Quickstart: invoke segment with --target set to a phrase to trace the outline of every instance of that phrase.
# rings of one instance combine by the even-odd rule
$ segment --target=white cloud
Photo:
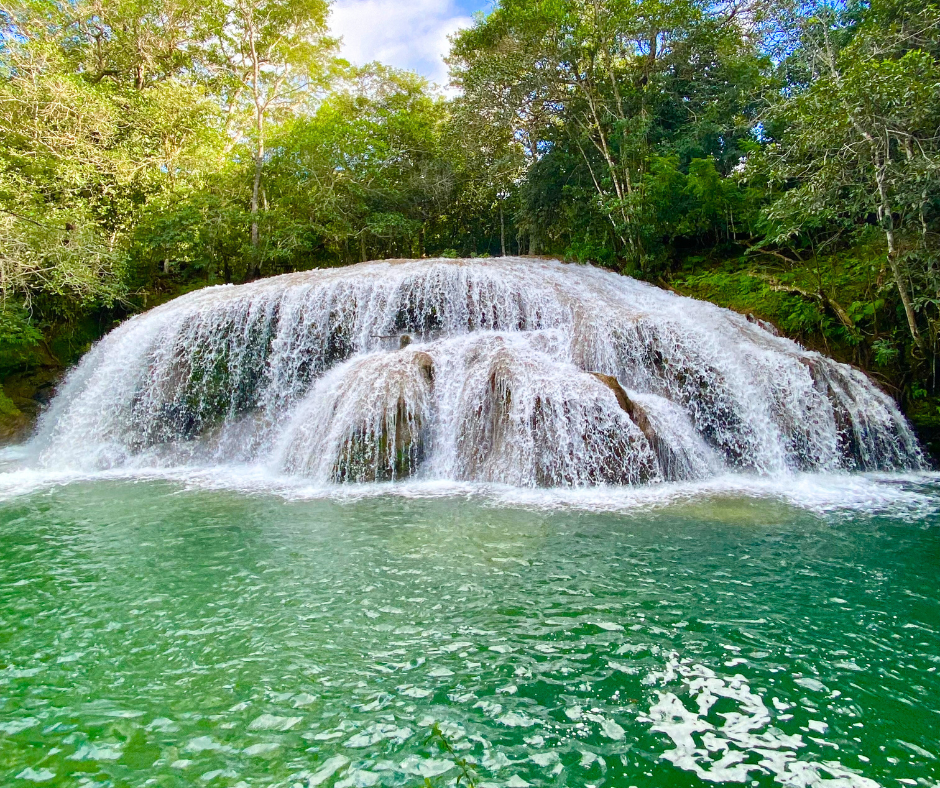
[[[442,86],[448,83],[447,69],[443,59],[449,49],[448,36],[460,28],[469,26],[473,20],[461,11],[453,0],[337,0],[332,8],[331,27],[333,34],[343,38],[341,55],[355,64],[377,61],[397,67],[414,70]]]

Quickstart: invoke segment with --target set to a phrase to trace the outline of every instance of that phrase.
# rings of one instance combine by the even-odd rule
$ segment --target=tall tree
[[[226,102],[231,119],[237,118],[239,111],[247,109],[253,148],[253,168],[251,198],[251,244],[254,251],[253,276],[260,272],[260,239],[258,215],[263,203],[262,177],[265,160],[268,125],[272,117],[291,113],[304,105],[310,106],[317,93],[327,84],[332,70],[331,54],[337,42],[328,36],[327,20],[329,7],[327,0],[216,0],[207,6],[203,17],[211,30],[212,56],[219,70],[220,81],[228,93]],[[230,123],[229,134],[237,134],[237,124]]]
[[[333,92],[313,113],[282,126],[273,142],[269,180],[272,211],[277,213],[279,246],[282,250],[292,243],[299,254],[328,250],[344,262],[391,254],[420,255],[424,250],[424,235],[440,214],[452,207],[454,184],[453,166],[442,156],[441,137],[446,111],[444,103],[430,94],[426,81],[414,75],[374,64],[349,70]]]
[[[154,5],[142,2],[104,8],[95,1],[58,4],[37,1],[2,4],[0,19],[7,25],[0,54],[0,260],[3,296],[33,301],[38,295],[63,310],[93,302],[112,302],[123,293],[124,241],[143,204],[163,191],[198,179],[204,164],[217,151],[217,108],[199,84],[185,84],[175,77],[186,67],[172,55],[146,55],[148,76],[142,78],[140,30],[153,22]],[[169,29],[161,52],[181,54],[175,33]]]
[[[711,5],[693,0],[676,3],[574,0],[528,2],[503,0],[489,16],[480,18],[472,29],[457,36],[451,59],[455,83],[465,91],[462,101],[524,141],[531,168],[549,153],[565,151],[555,157],[570,170],[575,155],[594,195],[593,206],[604,218],[621,253],[640,263],[647,255],[646,230],[648,209],[644,181],[656,152],[683,145],[684,166],[697,154],[720,157],[723,172],[737,164],[737,139],[750,133],[735,117],[745,112],[759,67],[759,55],[737,22],[714,11]]]

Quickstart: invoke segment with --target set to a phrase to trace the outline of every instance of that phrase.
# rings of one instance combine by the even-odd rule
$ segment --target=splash
[[[103,339],[74,370],[42,420],[30,450],[40,466],[57,469],[103,470],[191,466],[248,465],[322,484],[438,480],[497,483],[523,487],[577,487],[701,480],[740,471],[769,475],[796,472],[916,470],[924,465],[917,441],[893,401],[857,370],[808,351],[737,314],[592,267],[518,258],[488,260],[430,260],[375,263],[275,277],[247,285],[214,287],[192,293],[128,321]]]

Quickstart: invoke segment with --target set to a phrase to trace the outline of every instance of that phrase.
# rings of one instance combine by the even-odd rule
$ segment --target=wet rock
[[[415,362],[428,384],[433,384],[434,378],[434,363],[432,358],[427,352],[419,352],[414,355]]]
[[[40,414],[53,398],[56,387],[64,374],[64,368],[51,366],[44,366],[6,377],[0,387],[0,445],[23,442],[28,438]]]
[[[409,334],[424,336],[444,328],[444,304],[440,298],[442,294],[439,293],[435,296],[427,297],[426,293],[410,290],[404,294],[395,318],[394,329]]]
[[[659,440],[645,410],[638,404],[631,400],[615,377],[601,373],[593,372],[589,373],[610,389],[614,394],[620,407],[626,412],[651,444]]]
[[[663,478],[667,480],[673,480],[677,478],[675,470],[681,466],[680,460],[673,449],[660,437],[653,426],[645,409],[631,399],[615,377],[597,372],[589,373],[613,392],[621,408],[625,411],[647,440],[658,461]]]
[[[775,336],[781,336],[779,330],[771,323],[759,318],[752,313],[747,313],[745,316],[747,321],[759,326],[768,332]]]
[[[610,389],[614,394],[620,407],[630,415],[632,419],[636,420],[633,412],[636,406],[630,399],[615,377],[597,372],[590,372],[590,374]],[[644,413],[642,417],[648,421]]]
[[[497,338],[493,340],[499,349],[488,361],[489,367],[485,385],[480,388],[473,399],[472,414],[465,422],[457,437],[457,453],[464,458],[461,478],[477,480],[495,480],[493,469],[513,467],[518,441],[513,442],[512,413],[514,376],[512,355],[505,347],[502,338]],[[468,372],[481,363],[486,363],[486,355],[481,347],[465,357]]]
[[[0,392],[0,445],[19,442],[27,437],[31,426],[31,419],[25,414],[8,398]]]
[[[800,357],[800,361],[808,370],[816,390],[823,394],[831,404],[837,432],[838,450],[843,463],[850,470],[867,470],[860,442],[851,413],[846,404],[846,400],[852,401],[850,395],[846,390],[837,391],[837,387],[842,390],[841,381],[832,377],[818,359],[811,357]]]
[[[325,344],[323,348],[321,365],[323,369],[328,369],[348,359],[354,353],[354,344],[352,340],[350,327],[351,319],[338,310],[333,310],[330,315],[328,331]]]
[[[404,399],[399,399],[393,419],[383,419],[381,425],[377,431],[364,428],[358,429],[346,439],[334,467],[332,476],[335,482],[362,483],[383,482],[407,478],[414,474],[424,457],[425,447],[423,421],[419,414],[411,413]],[[390,420],[393,427],[389,431]]]
[[[332,479],[337,482],[366,483],[399,480],[412,476],[425,457],[426,416],[419,403],[426,395],[434,381],[434,361],[428,353],[420,351],[399,356],[396,387],[401,392],[397,397],[386,401],[367,421],[361,422],[344,440],[333,468]],[[408,369],[409,362],[414,364],[420,376],[420,382],[414,380],[414,369]],[[411,382],[405,386],[402,381]]]

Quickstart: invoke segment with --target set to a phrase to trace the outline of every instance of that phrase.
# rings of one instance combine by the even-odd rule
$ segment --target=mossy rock
[[[933,398],[915,402],[908,410],[906,414],[912,425],[923,447],[931,457],[935,465],[940,465],[940,400]]]
[[[29,435],[41,411],[48,405],[55,393],[56,387],[65,372],[62,368],[42,367],[5,378],[0,389],[0,444],[23,442]]]
[[[25,438],[31,425],[31,419],[19,409],[14,401],[6,395],[2,387],[0,387],[0,444],[5,444],[18,442]]]
[[[404,398],[398,398],[393,418],[389,419],[387,412],[378,425],[362,425],[346,438],[333,468],[332,477],[335,482],[367,483],[399,480],[414,476],[425,455],[425,418],[421,412],[412,412]],[[434,386],[434,361],[428,353],[420,351],[413,355],[413,361],[428,387]],[[388,430],[391,422],[393,431]]]
[[[385,420],[377,432],[364,428],[358,429],[347,438],[334,465],[332,476],[335,482],[367,483],[400,480],[413,476],[424,457],[425,444],[422,418],[416,414],[409,415],[406,403],[399,400],[394,419],[394,433],[390,435]]]

